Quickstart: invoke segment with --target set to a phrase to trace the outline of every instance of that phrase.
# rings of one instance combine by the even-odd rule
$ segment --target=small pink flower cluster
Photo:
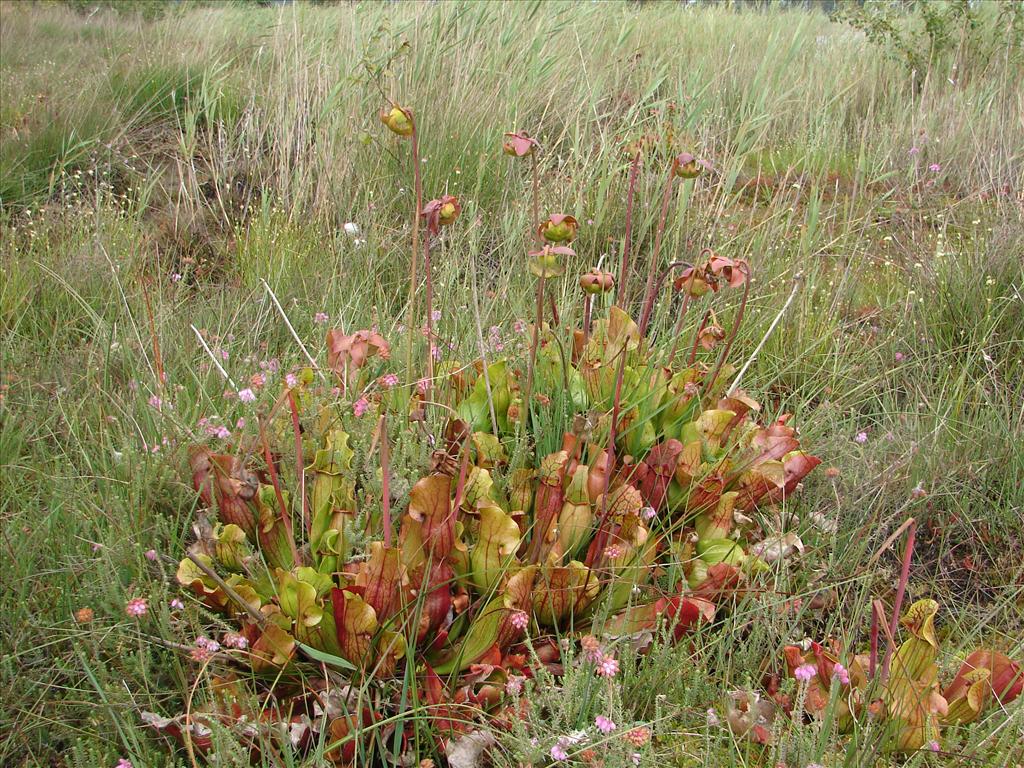
[[[841,663],[835,663],[833,670],[833,677],[837,679],[842,685],[850,685],[850,677],[847,669]]]
[[[394,373],[389,373],[380,378],[380,385],[385,388],[389,389],[399,385],[399,377]]]
[[[521,632],[526,630],[529,624],[529,615],[524,611],[518,610],[511,613],[510,622],[512,627]]]
[[[128,616],[135,617],[140,617],[146,614],[148,610],[148,602],[146,598],[137,597],[128,601],[125,606],[125,611]]]
[[[225,646],[239,650],[244,650],[248,648],[248,640],[241,634],[234,632],[229,632],[224,635],[223,640]]]
[[[366,414],[369,409],[369,401],[364,397],[360,397],[353,405],[353,409],[354,415],[358,418],[360,418]]]
[[[794,676],[798,681],[807,682],[811,680],[816,674],[816,669],[814,665],[810,664],[803,664],[794,669]]]
[[[206,417],[201,417],[198,422],[198,426],[208,436],[214,437],[225,440],[231,437],[231,431],[225,425],[212,423],[210,418]]]
[[[584,658],[595,664],[595,672],[599,677],[612,678],[619,672],[619,662],[612,655],[604,653],[597,638],[592,635],[582,637],[581,644]]]

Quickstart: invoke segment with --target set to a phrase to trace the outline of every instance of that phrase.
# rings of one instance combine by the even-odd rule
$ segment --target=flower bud
[[[414,130],[414,124],[411,112],[402,108],[395,104],[390,110],[381,110],[379,115],[381,122],[385,124],[391,131],[400,136],[406,137],[411,136]]]
[[[587,294],[595,295],[608,292],[614,288],[614,277],[611,273],[603,271],[595,267],[582,275],[579,280],[580,287]]]
[[[695,157],[689,153],[685,152],[676,156],[674,160],[674,171],[676,176],[686,179],[692,179],[697,177],[705,170],[711,170],[711,165],[707,162]]]
[[[571,242],[576,238],[578,230],[578,222],[573,216],[562,214],[553,214],[539,225],[538,232],[544,240],[554,243],[566,243]]]

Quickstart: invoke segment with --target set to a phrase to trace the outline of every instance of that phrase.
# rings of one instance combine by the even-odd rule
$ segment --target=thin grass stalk
[[[412,120],[413,127],[411,136],[415,198],[415,207],[412,226],[412,249],[410,265],[409,300],[409,308],[407,322],[406,377],[411,387],[413,379],[413,342],[415,337],[416,319],[416,296],[418,281],[418,256],[420,219],[422,208],[422,182],[421,177],[417,126],[415,118]]]
[[[302,501],[301,510],[303,520],[310,520],[308,505],[308,500],[305,492],[306,488],[302,439],[297,403],[293,392],[289,389],[288,398],[291,414],[296,450],[296,463],[297,479],[299,486],[299,493]]]
[[[433,401],[432,392],[434,376],[434,341],[432,311],[433,288],[432,283],[431,256],[430,234],[428,230],[425,240],[424,250],[425,292],[426,314],[426,333],[428,346],[427,359],[427,382],[424,396],[426,401]]]
[[[632,237],[632,217],[635,189],[641,158],[641,151],[638,150],[634,156],[631,166],[627,191],[623,252],[620,266],[619,285],[616,303],[620,308],[624,308],[626,299],[627,283],[630,265],[629,261]]]
[[[682,326],[685,316],[689,307],[691,295],[689,291],[685,291],[683,300],[677,320],[673,330],[673,341],[672,345],[666,366],[671,367],[678,349],[679,339],[681,334]]]

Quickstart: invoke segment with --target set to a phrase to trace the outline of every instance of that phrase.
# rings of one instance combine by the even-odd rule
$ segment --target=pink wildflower
[[[919,154],[921,150],[920,149],[920,148],[916,146],[912,146],[907,153],[911,156],[915,156]]]
[[[861,431],[854,437],[854,441],[859,444],[864,445],[868,440],[868,435],[866,431]]]
[[[244,388],[238,392],[238,397],[240,402],[247,403],[251,403],[256,400],[256,396],[252,389],[248,388]]]
[[[835,663],[833,670],[833,675],[842,685],[850,685],[850,677],[847,669],[841,663]]]
[[[521,334],[525,332],[527,327],[527,323],[523,320],[519,319],[513,323],[513,329],[516,334]]]
[[[514,612],[511,614],[510,621],[512,627],[519,631],[525,631],[529,624],[529,615],[524,611],[519,610]]]
[[[619,663],[613,656],[605,656],[598,665],[595,671],[598,676],[608,678],[614,677],[619,672]]]
[[[932,739],[927,745],[928,750],[936,753],[941,751],[941,746],[938,741]]]
[[[184,604],[179,598],[175,598],[170,601],[170,605],[171,609],[176,610],[180,610],[184,609]]]
[[[606,558],[613,560],[622,556],[622,551],[620,547],[616,545],[611,545],[606,548],[603,553]]]
[[[648,506],[641,508],[641,517],[646,521],[650,521],[654,519],[658,513],[653,507]]]
[[[399,380],[398,376],[394,373],[389,373],[381,378],[380,382],[382,386],[386,388],[390,388],[399,385]]]
[[[609,718],[603,715],[598,715],[595,719],[595,724],[599,731],[605,734],[607,734],[616,729],[616,724]]]
[[[942,170],[942,166],[938,163],[934,163],[929,166],[929,171],[936,173],[940,172]]]
[[[170,277],[172,283],[176,283],[182,280],[183,276],[179,273],[172,273]]]
[[[369,410],[369,401],[364,397],[360,397],[353,405],[353,411],[356,417],[362,417]]]
[[[551,758],[557,761],[562,761],[568,759],[568,754],[560,744],[556,744],[551,748],[550,752]]]
[[[894,356],[894,360],[898,363],[903,361],[904,359],[904,354],[901,352],[896,352]]]
[[[793,674],[798,681],[807,682],[811,680],[816,674],[816,668],[811,664],[802,664],[796,668]]]
[[[133,763],[129,760],[125,758],[120,758],[116,764],[115,768],[134,768]]]
[[[148,603],[146,599],[141,597],[139,598],[134,598],[128,601],[125,606],[125,611],[127,615],[134,617],[139,617],[145,615],[148,609]]]
[[[158,559],[158,555],[155,549],[150,549],[145,552],[145,556],[148,560],[152,561],[156,561]]]
[[[632,744],[637,747],[641,747],[648,743],[652,734],[649,729],[645,727],[636,727],[626,733],[625,738]]]
[[[319,325],[328,322],[329,317],[326,313],[322,312],[317,312],[314,316],[314,323]]]
[[[148,402],[150,406],[158,411],[162,409],[163,403],[161,398],[154,394],[149,398]]]
[[[521,694],[525,677],[521,676],[513,675],[507,679],[505,686],[505,691],[507,695],[517,696]]]
[[[292,373],[288,373],[285,377],[285,383],[288,388],[296,388],[299,384],[298,378]]]

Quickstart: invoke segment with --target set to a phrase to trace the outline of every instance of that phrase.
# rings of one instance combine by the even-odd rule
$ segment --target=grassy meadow
[[[870,727],[840,737],[819,724],[775,721],[776,748],[764,750],[715,723],[731,691],[758,687],[787,644],[830,636],[866,648],[873,598],[892,607],[904,539],[891,537],[910,516],[919,525],[906,600],[938,600],[939,670],[948,681],[969,649],[982,645],[1024,658],[1024,67],[1017,49],[957,53],[915,73],[855,30],[811,11],[656,3],[468,2],[188,6],[154,17],[3,0],[0,4],[0,582],[0,765],[184,767],[196,759],[142,722],[140,712],[173,715],[202,700],[221,661],[201,666],[188,657],[195,638],[230,626],[183,593],[173,575],[192,534],[197,502],[188,471],[188,448],[216,431],[252,434],[260,404],[224,396],[259,373],[270,383],[307,360],[292,334],[322,363],[326,328],[378,328],[399,353],[408,306],[412,186],[409,148],[377,119],[389,98],[415,111],[425,196],[458,195],[463,212],[433,256],[435,326],[446,357],[469,364],[485,345],[523,366],[537,283],[525,267],[531,227],[530,167],[501,153],[503,132],[524,129],[537,137],[540,210],[574,214],[581,228],[564,278],[548,282],[565,326],[579,325],[583,303],[575,276],[594,265],[619,273],[629,160],[622,143],[646,132],[710,160],[713,170],[679,187],[664,233],[662,260],[694,259],[705,246],[753,267],[749,303],[731,355],[738,368],[761,345],[742,380],[769,419],[791,412],[803,445],[823,461],[775,523],[800,535],[804,552],[775,565],[763,585],[777,600],[742,599],[708,631],[623,662],[607,700],[619,723],[650,723],[657,737],[641,760],[662,766],[1003,766],[1024,764],[1024,711],[1019,700],[945,732],[940,753],[884,754]],[[525,758],[532,739],[574,728],[583,682],[571,676],[541,692],[523,724],[499,732],[490,756],[495,765],[550,765]],[[665,167],[651,162],[637,174],[630,307],[636,316],[656,230]],[[413,474],[425,467],[430,453],[410,429],[397,437],[394,460]],[[323,742],[305,753],[263,751],[257,765],[326,766]],[[835,596],[831,610],[788,611],[783,603],[826,590]],[[666,298],[654,310],[652,335],[668,338],[679,307]],[[251,755],[225,737],[211,765],[248,766]],[[717,321],[727,329],[738,311],[735,295],[716,298]],[[557,451],[564,426],[559,421],[537,443]],[[125,615],[128,599],[148,600],[145,618]],[[701,315],[691,311],[682,335],[688,345]],[[432,413],[425,428],[437,431],[444,414]]]

